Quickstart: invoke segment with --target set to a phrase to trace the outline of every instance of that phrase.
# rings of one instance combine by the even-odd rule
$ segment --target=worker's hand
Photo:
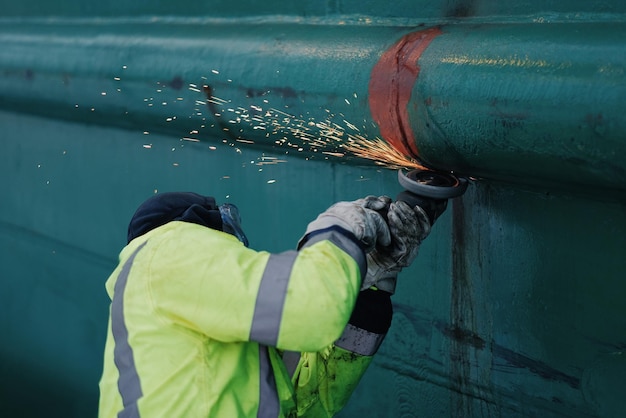
[[[381,196],[377,197],[372,195],[369,195],[364,198],[356,200],[355,203],[359,204],[365,208],[371,209],[382,213],[386,213],[392,201],[391,197],[385,196]]]
[[[366,253],[373,250],[376,245],[389,246],[391,242],[389,227],[382,216],[376,211],[363,206],[358,200],[354,202],[338,202],[321,214],[312,222],[308,226],[304,237],[313,232],[336,226],[340,227],[354,234],[357,239],[361,242]]]
[[[391,245],[376,245],[375,250],[367,254],[367,264],[368,268],[366,277],[362,285],[362,291],[373,286],[379,289],[393,294],[395,290],[397,274],[405,267],[409,266],[414,260],[418,253],[419,246],[429,233],[431,228],[426,212],[419,206],[412,208],[403,201],[390,203],[387,215],[389,228],[391,235]]]

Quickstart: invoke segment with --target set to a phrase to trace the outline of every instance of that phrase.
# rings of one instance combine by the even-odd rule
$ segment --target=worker
[[[127,246],[120,252],[119,264],[105,284],[111,305],[100,390],[99,417],[331,417],[345,405],[390,327],[392,312],[390,297],[395,290],[396,274],[414,260],[420,242],[428,235],[431,226],[423,209],[385,198],[371,196],[351,202],[337,202],[309,223],[295,250],[275,254],[249,249],[237,207],[231,204],[216,205],[216,200],[196,193],[159,193],[141,204],[129,223]]]

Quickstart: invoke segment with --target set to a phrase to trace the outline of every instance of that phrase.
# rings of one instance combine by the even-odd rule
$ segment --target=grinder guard
[[[400,184],[405,190],[397,195],[396,200],[403,201],[413,207],[417,205],[421,207],[427,214],[432,226],[436,220],[446,209],[448,199],[460,196],[466,191],[468,184],[468,179],[461,177],[457,177],[451,174],[438,172],[427,170],[413,170],[406,173],[402,170],[398,170],[398,180]]]

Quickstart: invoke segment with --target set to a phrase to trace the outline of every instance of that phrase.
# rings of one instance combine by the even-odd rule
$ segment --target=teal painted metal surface
[[[247,235],[253,248],[278,252],[294,248],[307,223],[332,203],[341,199],[355,199],[371,192],[399,191],[394,172],[381,172],[377,169],[315,162],[243,148],[236,149],[220,142],[212,149],[206,144],[180,142],[179,138],[150,134],[148,143],[143,133],[33,117],[0,111],[0,125],[11,128],[0,155],[1,193],[11,198],[3,200],[0,213],[0,304],[2,311],[0,318],[0,410],[8,416],[41,417],[78,417],[95,416],[108,310],[104,281],[115,266],[119,250],[124,246],[128,221],[140,203],[157,191],[189,190],[214,195],[219,202],[234,201],[240,208]]]
[[[520,182],[554,183],[563,186],[625,190],[626,125],[623,118],[626,113],[626,26],[621,21],[597,23],[586,22],[519,25],[484,25],[473,27],[442,27],[442,34],[434,39],[419,59],[420,73],[412,95],[412,120],[422,158],[434,164],[474,175]]]
[[[373,77],[392,81],[399,70],[392,66],[375,74],[371,72],[382,54],[404,35],[417,31],[403,27],[360,25],[316,25],[295,23],[179,22],[143,20],[130,22],[105,20],[100,21],[16,23],[5,23],[0,39],[6,46],[0,53],[5,72],[0,84],[3,93],[0,102],[2,108],[115,126],[130,127],[200,139],[223,135],[228,140],[242,138],[261,146],[272,146],[285,137],[304,153],[319,146],[298,138],[284,122],[286,116],[296,119],[315,138],[324,134],[320,128],[307,126],[310,121],[336,123],[346,132],[373,138],[382,136],[370,113]],[[404,140],[418,145],[421,159],[431,166],[497,180],[577,187],[625,190],[626,178],[626,128],[621,117],[626,111],[626,47],[621,40],[626,36],[626,26],[622,21],[596,22],[443,25],[419,57],[419,72],[408,106],[408,122],[415,132]],[[335,137],[324,144],[329,151],[345,143],[345,136],[337,141]],[[399,109],[383,109],[397,120]],[[210,87],[213,100],[207,100],[204,84]],[[393,142],[401,133],[384,138]],[[267,130],[257,119],[265,119]]]
[[[0,410],[22,416],[94,416],[107,310],[103,284],[124,242],[126,223],[139,202],[156,191],[193,190],[239,204],[252,246],[278,252],[293,247],[306,223],[332,202],[372,194],[396,194],[400,189],[394,173],[344,153],[349,132],[372,139],[382,134],[371,105],[372,70],[403,36],[435,27],[440,31],[418,55],[419,72],[410,88],[406,118],[421,158],[434,167],[479,177],[461,199],[454,200],[422,247],[416,264],[401,274],[392,329],[371,369],[341,416],[556,417],[618,417],[626,407],[621,393],[626,389],[625,335],[626,207],[624,195],[625,120],[624,3],[615,1],[581,2],[526,1],[509,4],[494,1],[310,2],[202,2],[98,2],[65,1],[58,5],[35,1],[4,3],[0,31],[0,121],[3,149],[0,155],[0,194],[10,197],[0,205]],[[321,137],[319,142],[302,135],[302,131]],[[398,106],[390,114],[405,117]]]
[[[376,409],[380,399],[388,399],[389,414],[378,416],[550,417],[620,417],[625,405],[619,393],[625,386],[623,299],[625,292],[623,281],[625,209],[622,204],[523,190],[506,185],[481,182],[468,190],[467,194],[453,205],[451,216],[436,227],[450,227],[451,238],[440,229],[434,240],[425,243],[419,258],[421,267],[410,276],[414,281],[402,281],[391,334],[386,342],[376,367],[359,388],[363,405],[356,406],[347,416],[357,416]],[[596,221],[583,221],[595,216]]]
[[[40,0],[25,0],[21,2],[3,2],[3,16],[36,17],[65,16],[69,17],[149,16],[218,16],[244,18],[259,16],[294,16],[299,18],[320,17],[327,21],[337,17],[346,18],[367,17],[375,23],[386,18],[403,19],[434,19],[479,17],[526,17],[530,15],[537,15],[549,18],[562,14],[569,18],[586,18],[626,12],[626,5],[618,1],[600,1],[572,0],[568,2],[549,0],[527,0],[515,2],[504,2],[496,0],[440,0],[436,1],[416,0],[399,0],[392,3],[385,3],[375,0],[338,0],[323,2],[308,0],[286,4],[282,2],[260,2],[256,0],[243,0],[236,2],[225,0],[215,0],[204,2],[189,0],[181,0],[174,5],[170,2],[163,0],[138,0],[129,5],[118,0],[86,3],[79,0],[67,0],[57,3],[44,2]]]

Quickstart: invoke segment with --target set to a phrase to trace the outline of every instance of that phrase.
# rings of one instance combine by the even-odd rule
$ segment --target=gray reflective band
[[[343,234],[339,231],[335,229],[329,228],[329,229],[321,231],[312,235],[302,248],[307,247],[324,240],[328,240],[351,256],[358,264],[360,271],[362,280],[364,279],[367,271],[367,263],[365,255],[363,251],[357,242]]]
[[[283,253],[270,255],[261,280],[257,296],[250,334],[250,340],[271,346],[275,346],[277,342],[286,294],[293,265],[298,253],[294,251],[289,251]]]
[[[260,380],[259,407],[257,417],[262,418],[275,418],[279,416],[280,410],[280,406],[275,379],[267,346],[259,345]]]
[[[145,246],[146,242],[137,248],[123,266],[114,287],[114,294],[111,306],[111,321],[112,333],[115,341],[114,354],[114,361],[119,372],[118,387],[122,400],[124,408],[118,415],[119,418],[132,418],[139,417],[139,413],[136,402],[142,396],[142,392],[139,377],[136,370],[132,348],[129,343],[128,338],[128,330],[125,323],[124,316],[124,293],[131,267],[137,253]]]
[[[301,356],[301,352],[289,351],[285,351],[282,356],[283,361],[287,370],[289,377],[293,377],[299,363]]]
[[[348,323],[341,337],[335,342],[335,346],[342,348],[360,355],[369,356],[374,355],[383,341],[386,334],[376,334],[354,326]]]

